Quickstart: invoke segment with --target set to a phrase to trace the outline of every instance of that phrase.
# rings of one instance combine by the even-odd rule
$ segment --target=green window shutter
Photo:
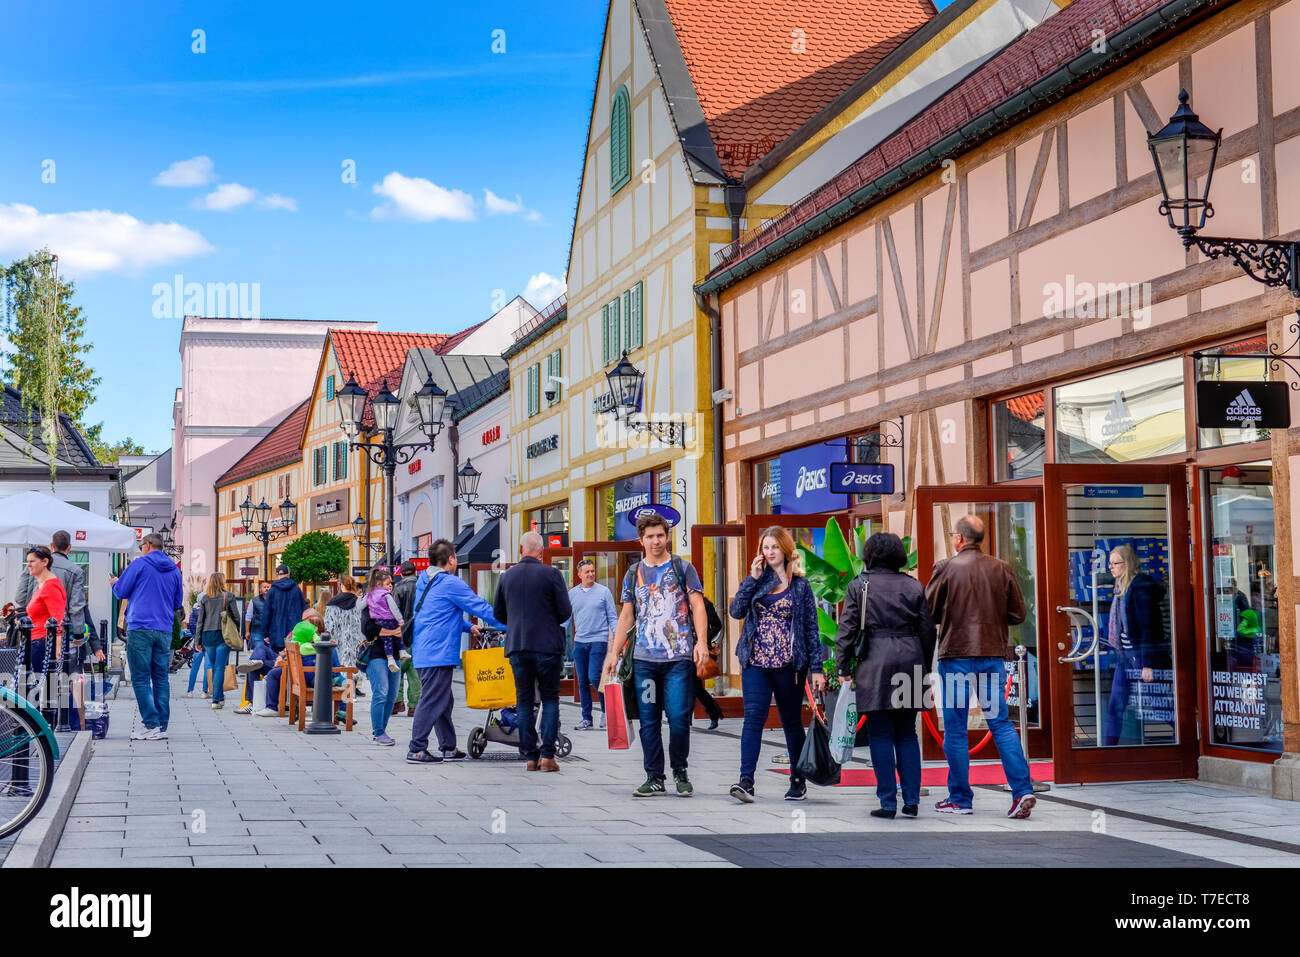
[[[630,181],[631,175],[630,112],[630,100],[626,87],[622,86],[615,94],[611,105],[610,126],[611,193],[616,192]]]
[[[602,354],[602,365],[607,365],[611,361],[608,322],[608,305],[602,307],[601,326]]]
[[[317,486],[321,484],[320,471],[320,464],[319,449],[312,449],[313,461],[313,486]]]
[[[326,378],[326,397],[327,401],[333,401],[334,399],[335,377],[332,375]]]
[[[630,351],[634,349],[632,333],[632,325],[631,293],[629,289],[620,295],[620,313],[622,320],[621,336],[624,348]]]
[[[341,465],[341,476],[345,481],[348,476],[348,442],[339,442],[340,448],[339,454]]]
[[[610,361],[617,361],[621,354],[621,328],[620,299],[615,299],[608,304],[608,322],[610,345]]]
[[[530,417],[539,413],[540,409],[540,364],[534,364],[528,368],[527,383],[527,413]]]
[[[562,375],[561,366],[561,350],[557,350],[548,357],[547,364],[547,372],[548,378],[552,376],[558,377]],[[553,386],[555,390],[555,398],[547,404],[551,405],[558,404],[561,400],[561,391],[562,387],[560,383],[556,382]]]
[[[631,289],[631,314],[629,344],[632,349],[639,348],[644,345],[644,282],[639,282]]]

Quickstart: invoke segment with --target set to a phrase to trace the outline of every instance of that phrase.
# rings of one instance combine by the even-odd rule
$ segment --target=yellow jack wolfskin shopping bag
[[[516,691],[512,669],[502,647],[484,649],[473,649],[462,652],[462,664],[465,680],[466,706],[477,709],[496,709],[514,706],[516,702]]]

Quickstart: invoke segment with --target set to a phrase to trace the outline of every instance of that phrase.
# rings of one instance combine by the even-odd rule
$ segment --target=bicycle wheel
[[[41,734],[35,721],[23,711],[10,707],[0,709],[0,839],[21,828],[37,814],[49,796],[54,768],[53,756],[49,743]]]

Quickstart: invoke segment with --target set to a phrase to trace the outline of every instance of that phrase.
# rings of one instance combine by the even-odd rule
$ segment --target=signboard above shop
[[[848,505],[846,495],[836,493],[831,489],[830,472],[832,462],[843,455],[843,445],[829,446],[823,443],[815,444],[783,453],[779,456],[780,512],[786,514],[806,514],[841,510]]]
[[[890,495],[895,493],[894,465],[889,463],[882,464],[837,462],[830,465],[830,490],[835,493],[844,494],[869,494]]]
[[[676,526],[681,520],[680,513],[673,507],[666,505],[653,503],[642,505],[633,509],[626,514],[627,521],[635,528],[642,515],[659,515],[667,521],[670,527]]]
[[[1197,425],[1204,429],[1244,428],[1267,429],[1284,429],[1290,426],[1289,386],[1284,382],[1250,381],[1198,381],[1196,385]]]

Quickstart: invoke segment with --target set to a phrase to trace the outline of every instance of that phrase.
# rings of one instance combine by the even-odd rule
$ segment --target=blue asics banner
[[[830,487],[832,492],[848,494],[893,494],[895,490],[894,464],[840,463],[832,463],[830,467]]]

